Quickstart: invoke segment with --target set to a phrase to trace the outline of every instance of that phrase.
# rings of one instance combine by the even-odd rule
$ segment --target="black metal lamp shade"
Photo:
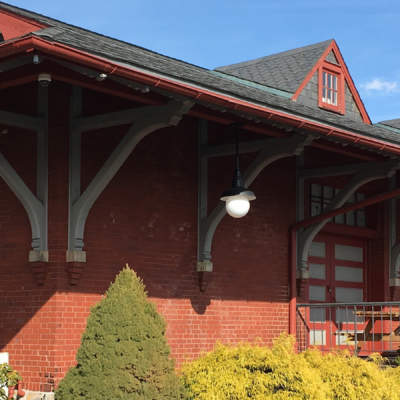
[[[237,188],[232,188],[223,192],[219,200],[226,201],[238,196],[242,196],[248,200],[251,201],[251,200],[255,200],[256,198],[255,194],[251,191],[243,187],[235,187]]]

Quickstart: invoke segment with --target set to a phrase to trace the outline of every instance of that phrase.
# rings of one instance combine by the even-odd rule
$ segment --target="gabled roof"
[[[158,81],[167,80],[175,85],[188,88],[190,92],[198,89],[204,93],[209,93],[203,98],[226,98],[225,105],[244,103],[249,105],[247,109],[264,110],[292,119],[306,121],[305,123],[320,125],[331,132],[339,130],[338,135],[343,138],[357,137],[364,138],[366,143],[370,143],[371,139],[383,144],[382,149],[387,147],[384,143],[391,143],[396,146],[400,146],[400,135],[390,130],[356,121],[341,115],[295,102],[286,97],[275,94],[239,81],[235,81],[209,70],[118,40],[61,22],[47,17],[0,2],[0,9],[50,26],[26,35],[23,39],[30,38],[43,40],[54,45],[45,47],[52,50],[60,48],[75,49],[80,56],[86,55],[107,61],[108,63],[152,76]],[[3,47],[8,57],[8,47],[12,47],[13,52],[24,51],[22,47],[14,46],[14,42],[20,38],[0,43],[0,57]],[[330,41],[322,43],[329,45]]]
[[[395,119],[383,121],[379,122],[379,125],[385,125],[392,128],[395,128],[400,130],[400,117],[399,119]]]
[[[305,79],[307,75],[333,40],[331,39],[319,43],[251,60],[230,65],[216,68],[216,71],[218,71],[267,86],[294,93]]]

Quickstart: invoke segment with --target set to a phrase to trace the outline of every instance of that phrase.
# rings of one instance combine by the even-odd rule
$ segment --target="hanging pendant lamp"
[[[246,188],[244,186],[240,171],[239,164],[239,152],[238,129],[235,125],[235,143],[236,147],[235,158],[235,168],[232,183],[232,187],[222,193],[220,200],[225,201],[226,205],[226,210],[228,214],[234,218],[240,218],[245,216],[248,212],[250,208],[250,201],[257,199],[254,193]]]

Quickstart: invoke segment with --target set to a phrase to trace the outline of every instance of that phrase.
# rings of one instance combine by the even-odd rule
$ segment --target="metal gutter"
[[[297,128],[306,128],[325,136],[348,141],[373,148],[379,151],[386,151],[396,155],[400,155],[400,145],[388,142],[384,140],[372,137],[368,137],[358,133],[334,127],[330,125],[312,120],[305,117],[298,116],[269,107],[248,101],[229,95],[203,88],[193,84],[185,83],[165,77],[158,77],[153,73],[146,71],[141,71],[132,66],[122,66],[116,63],[71,47],[56,42],[52,42],[30,35],[0,45],[0,58],[24,52],[41,51],[64,59],[71,60],[109,74],[114,74],[132,80],[138,81],[150,87],[158,87],[184,96],[214,104],[227,108],[251,114],[274,121],[283,122]]]

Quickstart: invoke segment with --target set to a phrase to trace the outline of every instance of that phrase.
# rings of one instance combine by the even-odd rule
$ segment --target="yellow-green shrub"
[[[283,334],[274,344],[272,348],[246,344],[232,347],[219,344],[213,351],[183,367],[181,379],[186,389],[188,400],[231,400],[254,399],[261,400],[308,399],[323,400],[327,399],[350,400],[400,400],[400,368],[382,368],[381,360],[377,357],[369,362],[344,353],[330,354],[323,354],[316,350],[311,350],[298,354],[294,352],[294,338]]]

